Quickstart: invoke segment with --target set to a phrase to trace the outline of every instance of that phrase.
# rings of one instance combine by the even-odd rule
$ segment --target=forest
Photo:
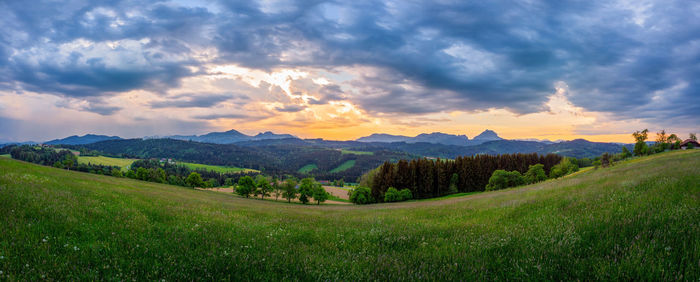
[[[429,159],[401,160],[395,163],[386,162],[379,167],[363,175],[360,184],[371,188],[371,196],[379,201],[384,200],[384,195],[391,186],[397,189],[410,189],[414,198],[428,198],[437,197],[453,193],[464,192],[484,191],[494,171],[499,170],[517,171],[524,174],[531,165],[542,164],[546,173],[562,161],[562,157],[554,154],[542,155],[533,154],[478,155],[457,157],[455,160]]]
[[[285,144],[275,143],[264,146],[241,146],[233,144],[213,144],[167,139],[129,139],[125,140],[113,140],[84,145],[64,146],[71,149],[91,152],[98,151],[104,155],[113,157],[146,159],[155,158],[172,158],[177,160],[211,165],[232,166],[261,170],[265,175],[278,176],[291,175],[300,178],[311,176],[320,179],[342,179],[347,182],[355,182],[363,173],[376,167],[387,161],[397,161],[401,159],[411,159],[419,157],[407,153],[384,150],[377,150],[369,154],[345,154],[339,149],[321,147],[313,145]],[[350,160],[356,161],[353,166],[341,171],[330,172]],[[300,173],[298,169],[313,163],[317,168],[307,173]]]

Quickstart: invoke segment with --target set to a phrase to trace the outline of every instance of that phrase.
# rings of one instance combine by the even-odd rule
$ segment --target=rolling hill
[[[85,134],[87,135],[79,136],[75,135],[60,139],[57,139],[45,142],[44,144],[51,145],[80,145],[89,144],[102,141],[111,140],[118,140],[123,139],[117,136],[112,136],[89,134]]]
[[[416,280],[694,280],[700,279],[700,196],[700,149],[665,153],[634,159],[607,169],[591,170],[560,179],[511,189],[436,200],[362,206],[306,206],[241,198],[227,194],[69,171],[0,158],[0,231],[0,280],[94,280],[108,278],[124,280]]]

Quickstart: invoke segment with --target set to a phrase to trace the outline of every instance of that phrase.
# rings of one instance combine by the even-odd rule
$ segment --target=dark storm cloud
[[[206,108],[214,106],[228,100],[247,100],[248,96],[243,96],[232,94],[182,94],[170,97],[166,100],[162,101],[155,101],[150,103],[151,108],[177,108],[200,107]]]
[[[661,120],[680,115],[696,115],[698,104],[698,89],[692,77],[698,77],[696,57],[700,35],[700,21],[694,20],[700,4],[686,1],[658,1],[646,9],[639,9],[605,1],[588,1],[566,2],[461,1],[437,3],[433,1],[360,1],[337,3],[329,1],[296,3],[297,8],[274,13],[262,13],[255,4],[227,6],[226,19],[219,27],[216,43],[225,58],[252,67],[265,68],[300,65],[321,67],[367,65],[379,67],[395,83],[413,83],[425,91],[405,90],[389,84],[362,91],[353,98],[370,111],[414,113],[461,109],[482,109],[488,107],[504,107],[519,113],[539,111],[559,80],[566,82],[572,89],[570,99],[589,110],[614,112],[621,117],[646,118]],[[655,93],[668,90],[683,82],[690,84],[686,89],[662,98],[669,106],[678,109],[672,113],[659,111],[657,116],[646,116],[639,108],[651,106]],[[296,58],[283,57],[284,52],[303,55]],[[365,86],[372,83],[360,77],[357,82]]]
[[[203,43],[200,27],[213,16],[202,8],[191,8],[173,7],[157,4],[139,9],[133,9],[144,5],[127,1],[115,1],[109,4],[71,1],[28,4],[20,1],[7,1],[0,4],[3,17],[0,21],[2,38],[11,38],[8,47],[22,52],[0,59],[0,69],[5,63],[4,74],[17,82],[24,89],[44,93],[49,93],[72,97],[100,96],[137,89],[142,89],[160,92],[178,86],[181,78],[192,75],[187,66],[197,65],[195,61],[185,57],[168,58],[180,54],[190,55],[189,44]],[[62,58],[57,46],[79,39],[99,43],[115,40],[147,40],[139,49],[133,50],[121,46],[102,54],[115,56],[126,62],[142,61],[137,63],[123,66],[107,63],[104,59],[89,53],[91,47],[76,51]],[[7,53],[7,48],[0,41],[0,54]]]
[[[569,100],[588,110],[611,112],[622,118],[641,118],[655,121],[686,120],[700,111],[700,89],[697,80],[700,75],[700,23],[697,19],[700,3],[692,1],[654,1],[647,7],[632,0],[627,4],[605,1],[279,1],[269,5],[252,1],[222,1],[217,4],[206,2],[212,7],[183,7],[167,2],[148,4],[120,1],[79,5],[72,2],[27,4],[18,1],[0,3],[0,55],[1,78],[13,80],[26,89],[70,96],[96,96],[135,89],[162,90],[178,86],[182,78],[194,74],[186,67],[198,65],[197,61],[188,57],[194,48],[216,47],[218,51],[214,62],[235,64],[266,70],[282,67],[303,67],[333,70],[339,67],[372,67],[372,74],[357,73],[350,83],[354,89],[342,94],[320,93],[320,100],[310,100],[309,104],[323,104],[340,97],[352,100],[370,112],[389,113],[426,113],[456,110],[477,110],[489,108],[506,108],[518,113],[541,111],[548,96],[554,93],[556,83],[563,80],[569,87]],[[88,60],[77,53],[74,61],[37,60],[32,53],[12,55],[15,51],[84,39],[93,42],[125,39],[140,40],[149,39],[136,53],[147,62],[139,68],[119,68],[98,60]],[[299,111],[301,107],[291,105],[277,109],[283,111]],[[133,54],[124,53],[127,62]],[[171,103],[184,106],[180,100]]]
[[[100,105],[90,104],[84,108],[84,110],[103,115],[107,116],[115,113],[122,109],[121,107],[104,105]]]
[[[307,107],[301,105],[289,104],[291,105],[286,105],[282,107],[276,107],[275,110],[281,112],[298,112],[303,110]]]

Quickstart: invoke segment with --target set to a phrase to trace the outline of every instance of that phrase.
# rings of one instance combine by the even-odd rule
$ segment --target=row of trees
[[[542,164],[545,171],[549,171],[563,159],[559,156],[552,154],[545,155],[529,154],[506,154],[502,155],[479,155],[464,157],[459,157],[454,160],[440,160],[420,159],[408,161],[403,159],[395,163],[386,162],[381,166],[363,175],[360,180],[360,185],[370,188],[372,199],[380,202],[385,200],[385,195],[390,187],[396,187],[400,189],[408,189],[414,198],[428,198],[461,192],[484,191],[493,172],[497,170],[517,171],[521,173],[527,172],[530,165]]]
[[[11,146],[3,148],[3,152],[9,152],[12,158],[28,162],[70,170],[99,174],[112,175],[115,170],[119,172],[119,167],[93,164],[79,163],[77,156],[68,150],[58,150],[48,147],[25,145],[19,146]]]
[[[329,197],[329,195],[320,183],[316,182],[313,178],[305,178],[298,182],[295,178],[289,178],[285,181],[281,182],[276,179],[271,179],[262,175],[258,175],[255,180],[249,176],[245,176],[239,179],[238,183],[234,189],[236,193],[247,198],[252,195],[255,196],[260,195],[262,200],[266,196],[270,196],[274,192],[276,199],[281,196],[289,202],[294,199],[298,198],[301,203],[306,204],[312,199],[319,204],[326,201]]]
[[[130,165],[130,169],[126,172],[125,176],[129,178],[160,183],[165,183],[173,185],[208,188],[224,186],[227,187],[234,185],[239,179],[245,176],[254,176],[259,174],[254,172],[234,172],[224,173],[208,170],[198,169],[194,170],[186,166],[182,165],[173,164],[166,162],[162,163],[157,160],[137,160]]]
[[[635,140],[635,145],[633,150],[634,156],[639,156],[648,155],[665,151],[666,150],[673,150],[680,149],[680,145],[682,141],[676,134],[668,134],[664,129],[656,133],[656,138],[655,142],[652,146],[648,146],[646,142],[647,142],[649,130],[645,129],[641,131],[635,131],[632,135]],[[694,133],[690,133],[688,138],[697,141],[697,137]]]
[[[551,168],[548,177],[543,164],[530,165],[527,171],[523,175],[518,171],[497,170],[493,172],[485,189],[487,191],[503,189],[528,184],[532,184],[546,180],[550,178],[558,178],[570,174],[579,170],[578,164],[571,158],[565,158],[559,163]]]

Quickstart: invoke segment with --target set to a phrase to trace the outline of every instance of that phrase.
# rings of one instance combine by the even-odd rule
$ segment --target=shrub
[[[395,202],[402,201],[401,196],[398,190],[393,187],[389,187],[385,194],[384,201],[387,202]]]
[[[525,183],[523,176],[517,171],[513,171],[509,172],[504,170],[496,170],[489,179],[489,183],[486,187],[486,191],[498,190],[516,186],[521,185]]]
[[[402,201],[409,200],[413,198],[412,192],[408,189],[403,189],[399,191]]]
[[[560,163],[552,167],[550,171],[550,178],[558,178],[571,173],[578,171],[579,167],[575,164],[571,162],[572,161],[568,158],[564,158]]]
[[[524,177],[527,184],[530,184],[542,181],[547,179],[547,176],[544,170],[544,165],[542,164],[536,164],[534,165],[530,165],[528,171],[525,173]]]
[[[632,156],[632,154],[624,145],[622,148],[622,152],[621,156],[623,160],[624,159],[628,158]]]
[[[356,204],[368,204],[374,202],[374,200],[371,195],[371,189],[367,187],[363,186],[359,186],[353,190],[350,196],[350,201]]]
[[[602,154],[600,159],[601,165],[603,168],[611,166],[612,164],[611,156],[607,152]]]

